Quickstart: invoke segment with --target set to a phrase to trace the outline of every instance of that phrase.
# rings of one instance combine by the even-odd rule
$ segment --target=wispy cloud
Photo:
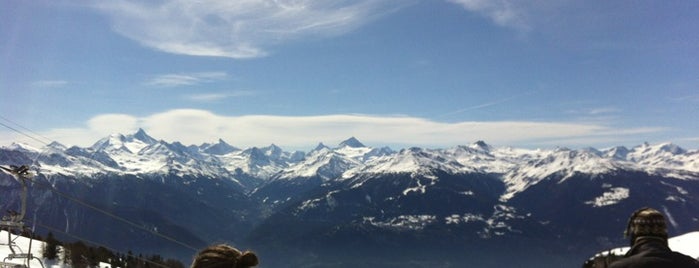
[[[187,0],[173,0],[150,2],[123,0],[98,1],[93,5],[110,17],[115,31],[148,47],[171,53],[198,56],[210,56],[236,58],[252,58],[265,56],[269,46],[290,40],[311,36],[324,36],[341,34],[350,31],[395,8],[396,1],[389,6],[389,1],[363,0],[344,0],[336,1],[314,0],[288,1],[262,1],[246,0],[240,1],[218,0],[199,1],[195,3]]]
[[[590,115],[594,115],[611,114],[620,112],[621,110],[617,108],[613,107],[601,107],[599,108],[594,108],[589,110],[588,112]]]
[[[575,117],[577,121],[592,122],[608,123],[613,122],[618,120],[622,110],[616,107],[593,107],[589,108],[573,109],[565,111],[565,113]]]
[[[469,111],[481,109],[489,107],[494,106],[514,100],[520,98],[524,96],[531,95],[537,93],[537,91],[530,91],[512,96],[507,97],[491,101],[468,107],[460,109],[442,115],[440,116],[445,116],[457,114]]]
[[[650,127],[642,128],[620,128],[599,124],[564,122],[501,121],[487,122],[472,121],[451,123],[438,122],[422,118],[403,116],[378,116],[345,114],[310,116],[283,116],[263,115],[229,116],[219,115],[205,110],[177,109],[142,117],[120,114],[112,114],[96,116],[87,123],[85,128],[67,129],[56,129],[43,134],[67,145],[87,146],[101,138],[112,133],[130,133],[140,127],[145,129],[155,137],[169,141],[180,141],[186,144],[198,144],[214,141],[221,138],[240,147],[263,146],[273,143],[282,146],[296,148],[310,148],[319,142],[335,144],[351,136],[357,137],[367,144],[374,145],[398,144],[407,146],[440,147],[454,146],[480,140],[496,145],[505,146],[559,145],[567,146],[577,141],[616,141],[645,134],[662,132],[667,129]],[[590,147],[596,144],[583,144]]]
[[[622,111],[620,109],[616,107],[594,107],[592,108],[576,109],[566,111],[570,114],[586,116],[598,116],[616,114]]]
[[[441,115],[444,116],[458,114],[469,111],[481,109],[497,105],[503,103],[507,102],[516,98],[518,98],[514,96],[512,97],[504,98],[502,99],[476,105],[468,107],[451,112]]]
[[[669,99],[676,102],[699,102],[699,94],[696,94],[692,95],[687,95],[671,98]]]
[[[692,137],[681,139],[683,140],[695,142],[699,142],[699,136],[697,137]]]
[[[67,86],[70,82],[63,80],[38,80],[40,81],[35,81],[31,83],[31,86],[37,88],[58,88]]]
[[[522,5],[527,1],[499,0],[446,0],[459,5],[466,9],[466,10],[480,14],[490,19],[498,25],[524,31],[528,31],[531,27],[527,11]]]
[[[170,87],[185,86],[194,85],[216,81],[225,79],[229,76],[224,72],[200,72],[198,73],[188,73],[166,74],[156,76],[150,80],[145,82],[145,84],[151,86],[166,87]]]
[[[230,91],[232,92],[216,93],[212,93],[194,94],[186,95],[185,98],[193,101],[206,102],[213,102],[218,101],[229,98],[239,97],[252,96],[257,94],[253,91]]]

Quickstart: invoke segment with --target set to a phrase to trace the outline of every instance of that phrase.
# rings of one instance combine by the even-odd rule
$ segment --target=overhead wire
[[[120,252],[104,244],[89,240],[89,239],[65,232],[53,227],[43,224],[39,222],[34,222],[35,225],[48,230],[54,232],[66,235],[70,237],[79,241],[83,241],[90,244],[100,247],[102,247],[113,252]],[[140,260],[160,267],[169,268],[168,266],[154,262],[144,258],[136,256],[131,253],[127,253],[128,255]]]
[[[8,125],[1,122],[0,121],[0,125],[1,125],[7,128],[25,136],[30,138],[43,144],[47,145],[47,143],[46,142],[41,140],[37,138],[27,134],[23,132]]]
[[[50,138],[48,138],[29,129],[16,122],[5,117],[0,115],[0,119],[2,119],[16,126],[17,127],[27,131],[35,135],[35,136],[30,135],[26,133],[8,125],[0,122],[0,126],[1,125],[22,135],[34,140],[44,145],[44,149],[37,154],[32,160],[33,165],[43,153],[49,150],[48,145],[52,142]],[[46,140],[42,140],[34,136],[42,137],[42,138]]]
[[[0,119],[7,121],[7,122],[11,123],[19,128],[20,128],[31,133],[36,136],[43,138],[43,139],[46,140],[41,143],[47,144],[51,142],[51,139],[38,133],[33,131],[30,129],[25,127],[20,124],[1,115],[0,114]],[[3,124],[3,126],[5,126],[9,128],[11,127],[9,127]],[[35,138],[29,137],[33,139]]]
[[[24,178],[38,185],[42,185],[51,191],[67,199],[83,206],[101,213],[107,216],[129,225],[171,242],[197,252],[199,249],[183,242],[177,240],[171,237],[152,230],[151,229],[119,216],[115,214],[95,206],[81,200],[66,193],[60,191],[50,184],[37,181],[27,177]],[[1,122],[0,125],[1,125],[18,133],[28,137],[47,146],[50,144]],[[34,133],[34,132],[12,121],[0,116],[0,118],[19,126],[24,129],[26,129],[30,132]],[[35,163],[39,159],[34,159]]]
[[[66,193],[61,192],[51,185],[44,184],[28,178],[29,181],[37,184],[46,186],[51,191],[67,199],[77,203],[81,205],[94,210],[112,218],[120,221],[129,225],[140,229],[159,237],[174,243],[192,250],[197,251],[197,248],[187,244],[179,241],[171,237],[161,234],[143,226],[135,223],[124,218],[85,202]]]

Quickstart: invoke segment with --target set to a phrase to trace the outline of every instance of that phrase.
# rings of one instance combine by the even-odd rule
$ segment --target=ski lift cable
[[[199,249],[183,242],[177,240],[171,237],[152,230],[136,223],[105,210],[97,207],[72,196],[68,194],[55,189],[52,185],[30,179],[28,180],[38,185],[43,186],[47,188],[53,192],[69,200],[79,204],[90,209],[92,209],[114,219],[118,220],[131,226],[142,230],[169,241],[197,252]]]
[[[29,181],[39,185],[42,185],[46,187],[57,194],[62,196],[67,199],[94,210],[99,212],[105,215],[137,228],[174,243],[189,249],[193,250],[195,252],[199,250],[199,249],[183,242],[177,240],[173,238],[152,230],[141,225],[135,223],[124,218],[90,204],[81,200],[70,195],[57,190],[53,185],[41,183],[37,181],[30,178],[24,178]],[[49,144],[33,136],[16,129],[5,124],[0,121],[0,125],[4,126],[12,130],[42,143],[45,145],[49,145]],[[39,156],[37,156],[33,164],[37,162]],[[10,120],[5,119],[6,121]],[[20,125],[15,123],[13,124]]]
[[[43,145],[44,149],[37,154],[32,160],[32,164],[37,163],[38,159],[44,152],[48,150],[48,146],[50,145],[51,139],[41,135],[25,127],[20,124],[10,120],[4,117],[0,116],[0,118],[15,125],[19,128],[23,129],[33,134],[33,135],[28,134],[23,131],[17,129],[1,122],[0,123],[3,126],[20,134],[36,141]],[[43,138],[44,140],[37,138],[36,136]]]
[[[31,133],[35,136],[39,137],[43,139],[42,143],[47,144],[51,142],[52,141],[51,139],[36,132],[28,128],[23,126],[20,124],[1,115],[0,114],[0,119],[1,119],[14,125],[26,131]],[[17,130],[13,129],[8,126],[4,124],[2,124],[2,125],[11,129],[17,132],[20,132]],[[29,137],[38,141],[40,140],[35,139],[35,137]],[[28,135],[21,133],[20,133],[26,136]]]
[[[47,142],[35,137],[17,129],[10,126],[4,123],[0,122],[0,126],[1,125],[7,128],[16,132],[32,139],[42,144],[47,145],[49,144]]]
[[[113,252],[119,252],[119,251],[101,243],[95,242],[76,235],[65,232],[53,227],[37,222],[35,222],[36,226],[38,226],[46,229],[52,232],[60,233],[71,237],[72,238],[77,239],[77,240],[86,242],[95,246],[102,247]],[[129,253],[127,253],[128,255],[140,260],[144,261],[157,266],[161,267],[168,268],[168,266],[163,265]]]

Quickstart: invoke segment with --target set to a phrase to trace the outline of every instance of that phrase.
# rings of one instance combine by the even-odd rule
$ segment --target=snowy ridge
[[[353,177],[357,174],[374,174],[397,173],[413,173],[430,174],[432,170],[439,170],[446,171],[450,173],[458,173],[464,170],[462,165],[456,161],[444,157],[441,151],[430,150],[418,148],[403,149],[399,153],[376,158],[371,161],[367,161],[364,165],[348,171],[343,174],[343,178],[348,178]]]
[[[282,171],[277,178],[280,179],[307,178],[317,176],[319,176],[325,180],[329,180],[335,178],[340,175],[345,171],[361,164],[361,161],[356,158],[363,155],[356,150],[351,150],[352,154],[352,157],[346,157],[345,152],[348,150],[334,151],[326,147],[310,152],[304,161],[290,167]]]
[[[517,193],[522,191],[544,179],[555,174],[560,174],[564,180],[577,173],[594,174],[600,174],[614,170],[624,165],[623,163],[607,158],[603,158],[598,155],[588,151],[576,151],[565,149],[559,149],[552,151],[537,151],[538,154],[525,154],[524,157],[526,165],[517,165],[505,173],[503,177],[508,189],[506,194],[501,198],[506,201]]]
[[[61,173],[51,183],[78,187],[77,193],[85,193],[86,198],[130,209],[157,202],[147,210],[162,213],[158,219],[177,219],[184,209],[194,215],[222,215],[230,225],[231,238],[241,229],[253,228],[243,235],[259,242],[280,245],[294,245],[302,235],[310,244],[336,240],[338,244],[351,244],[360,241],[385,247],[382,241],[373,240],[374,234],[403,241],[423,241],[457,248],[483,240],[494,246],[521,238],[551,239],[541,248],[574,245],[591,253],[623,243],[613,222],[623,224],[628,214],[619,212],[635,210],[640,203],[662,207],[676,233],[690,232],[698,220],[692,204],[696,203],[699,189],[699,153],[668,144],[651,145],[645,144],[633,148],[617,147],[600,150],[594,148],[538,150],[494,147],[482,142],[442,149],[411,148],[398,150],[367,147],[354,138],[335,147],[320,144],[311,152],[287,152],[275,145],[238,149],[221,140],[214,144],[191,145],[157,140],[140,131],[131,135],[113,134],[87,148],[69,147],[54,143],[40,149],[18,144],[0,148],[3,166],[28,164],[34,172],[47,177]],[[56,214],[38,214],[51,222],[77,222],[50,194],[33,195],[36,205]],[[205,237],[216,228],[196,221],[181,221],[184,233]],[[151,186],[149,193],[163,191],[156,200],[141,200],[132,197],[130,187]],[[127,197],[102,200],[102,191],[114,190]],[[16,192],[16,182],[8,179],[8,189]],[[86,220],[100,219],[93,214],[74,214],[90,216]],[[103,230],[90,230],[98,235]]]
[[[654,145],[644,144],[633,148],[615,147],[603,150],[590,149],[574,150],[563,148],[551,150],[533,150],[510,148],[495,148],[482,141],[446,149],[408,148],[396,152],[388,148],[373,148],[365,146],[354,137],[342,142],[337,148],[330,148],[321,143],[310,153],[284,151],[276,145],[260,148],[256,147],[240,150],[221,140],[217,143],[186,146],[178,142],[168,143],[151,137],[140,128],[136,133],[128,135],[114,134],[97,141],[93,146],[86,148],[73,147],[68,148],[55,142],[41,149],[15,143],[0,150],[22,153],[26,157],[7,164],[26,164],[26,158],[33,159],[31,165],[39,168],[40,173],[69,175],[77,177],[87,177],[97,174],[169,174],[226,178],[235,179],[235,174],[244,174],[262,180],[319,177],[329,180],[355,177],[362,174],[405,173],[428,175],[436,169],[452,174],[463,173],[495,174],[503,179],[507,189],[501,200],[506,200],[545,179],[554,177],[562,181],[576,174],[601,174],[622,170],[638,171],[681,179],[695,179],[699,177],[699,150],[688,151],[670,143]]]

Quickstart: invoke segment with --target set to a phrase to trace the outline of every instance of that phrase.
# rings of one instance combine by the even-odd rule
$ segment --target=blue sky
[[[39,140],[55,140],[67,145],[88,146],[110,133],[133,133],[140,127],[158,139],[194,144],[222,140],[242,148],[275,144],[287,149],[309,150],[319,142],[332,145],[352,136],[371,146],[444,148],[483,140],[492,145],[529,148],[634,146],[644,143],[672,142],[691,149],[699,147],[699,24],[698,1],[624,1],[452,0],[252,1],[30,1],[3,1],[0,11],[0,88],[3,96],[0,108],[0,146],[19,141],[36,145]]]

